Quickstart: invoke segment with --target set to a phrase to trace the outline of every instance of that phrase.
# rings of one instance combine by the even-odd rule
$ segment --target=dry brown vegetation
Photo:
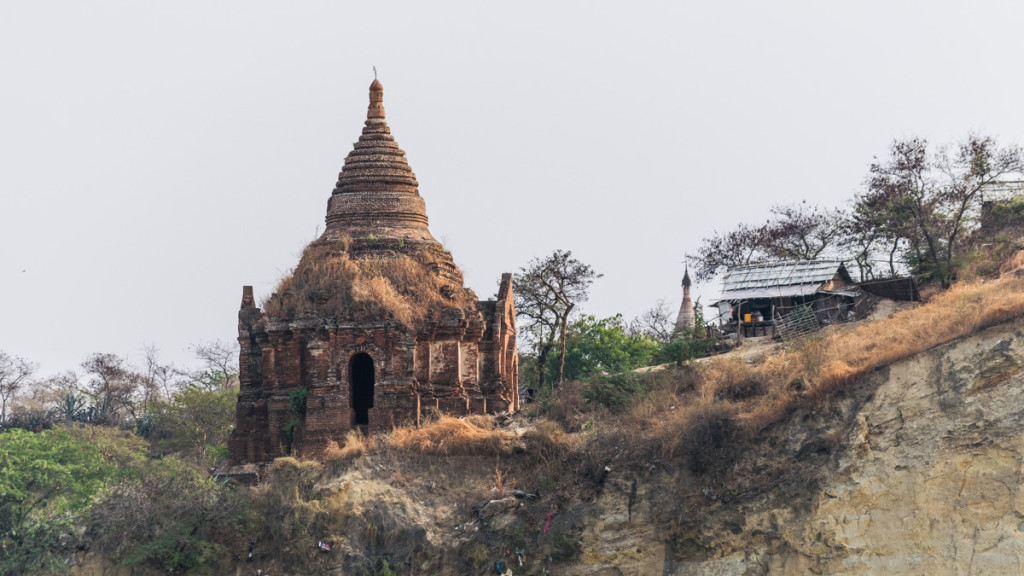
[[[639,453],[652,458],[685,457],[692,472],[704,472],[712,460],[728,460],[723,451],[778,421],[800,406],[814,408],[832,393],[879,368],[1007,320],[1024,315],[1024,251],[1004,265],[999,279],[960,283],[931,297],[927,303],[897,313],[889,318],[833,329],[750,363],[733,356],[718,357],[698,367],[699,375],[691,388],[653,382],[648,393],[613,425],[622,432],[640,430]]]
[[[316,241],[306,247],[294,271],[281,280],[274,293],[262,306],[270,317],[290,318],[328,315],[356,320],[377,318],[383,312],[407,326],[414,327],[434,317],[445,308],[457,307],[467,311],[475,310],[476,295],[470,290],[457,286],[453,291],[445,279],[431,269],[432,259],[427,251],[419,248],[411,248],[398,252],[375,253],[356,257],[349,252],[350,242],[346,239],[332,241]]]
[[[512,453],[519,442],[514,434],[496,427],[492,418],[485,416],[469,416],[463,419],[442,415],[436,421],[419,428],[396,428],[388,437],[389,446],[396,449],[427,454],[452,455],[472,455],[485,454],[506,455]]]
[[[331,462],[341,460],[350,460],[363,455],[371,451],[376,447],[374,439],[366,437],[359,430],[351,430],[345,435],[342,446],[333,439],[329,441],[320,458],[323,462]]]

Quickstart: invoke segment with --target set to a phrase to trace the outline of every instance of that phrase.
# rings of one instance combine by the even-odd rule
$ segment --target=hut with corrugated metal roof
[[[779,320],[795,313],[805,317],[813,313],[818,325],[844,320],[853,307],[859,294],[849,273],[842,262],[821,260],[768,262],[730,268],[723,279],[723,291],[717,304],[721,321],[727,332],[742,329],[745,335],[762,335],[774,332]]]

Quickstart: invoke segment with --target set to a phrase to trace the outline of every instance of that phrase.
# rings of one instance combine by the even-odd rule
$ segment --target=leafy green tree
[[[663,342],[654,359],[658,363],[673,363],[679,366],[690,360],[708,355],[714,345],[714,341],[709,339],[704,329],[705,321],[703,306],[698,298],[694,304],[695,322],[695,328],[674,334],[671,340]]]
[[[603,373],[616,373],[630,370],[649,365],[660,345],[656,338],[643,334],[631,333],[623,321],[621,313],[612,317],[600,319],[590,315],[582,316],[570,325],[567,336],[565,362],[565,377],[570,380],[578,380],[594,374]]]
[[[109,483],[135,474],[144,460],[145,444],[135,436],[121,431],[90,426],[78,427],[59,427],[38,433],[14,429],[0,433],[0,518],[0,575],[28,573],[39,570],[58,571],[67,565],[62,552],[74,530],[73,526],[80,514],[88,508],[94,497]]]
[[[227,439],[233,427],[237,397],[237,389],[212,387],[188,386],[174,393],[169,402],[158,403],[153,409],[153,437],[158,447],[165,452],[177,452],[204,465],[211,464],[225,456]]]
[[[218,540],[217,531],[241,528],[247,520],[243,503],[236,492],[197,468],[175,458],[164,458],[150,463],[143,474],[113,484],[91,510],[86,534],[95,548],[121,564],[131,566],[147,565],[171,573],[197,574],[210,572],[227,550]]]

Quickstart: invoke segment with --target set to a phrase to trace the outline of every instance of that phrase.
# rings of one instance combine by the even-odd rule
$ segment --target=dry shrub
[[[272,485],[288,498],[298,501],[310,500],[316,477],[319,471],[319,464],[313,461],[298,460],[292,457],[282,457],[274,460],[270,470],[273,480]]]
[[[834,359],[825,366],[818,374],[813,385],[809,391],[810,395],[819,398],[826,396],[833,391],[850,383],[862,373],[852,367],[846,362],[840,359]]]
[[[356,320],[370,320],[385,314],[406,325],[414,328],[426,321],[436,318],[442,310],[454,307],[461,308],[468,313],[475,313],[476,295],[470,290],[460,286],[452,287],[450,282],[434,271],[436,258],[427,249],[410,247],[399,252],[377,252],[356,256],[349,253],[350,240],[317,240],[306,247],[295,270],[280,281],[273,295],[262,305],[267,314],[276,318],[290,318],[328,315]]]
[[[328,462],[342,459],[342,452],[340,447],[335,440],[331,439],[321,454],[321,461]]]
[[[798,390],[805,386],[809,379],[809,370],[813,369],[804,354],[792,352],[788,350],[781,350],[776,353],[768,356],[755,368],[759,380],[763,383],[767,393],[777,390],[787,389],[792,390]]]
[[[536,422],[535,426],[523,432],[521,437],[525,444],[526,452],[546,463],[555,460],[561,459],[570,452],[573,445],[572,437],[553,422],[542,420]]]
[[[671,393],[675,395],[689,391],[696,390],[700,384],[704,379],[702,372],[703,365],[695,362],[689,362],[680,367],[671,367],[663,371],[672,375],[671,387],[666,387],[666,390],[671,389]]]
[[[471,425],[481,429],[490,431],[495,429],[495,422],[492,417],[482,414],[471,414],[464,417],[464,420]]]
[[[495,467],[494,476],[494,482],[489,493],[493,499],[502,499],[510,496],[513,492],[516,482],[515,478],[509,476],[507,471],[503,473],[498,467]]]
[[[484,454],[497,455],[511,454],[517,444],[516,437],[507,431],[498,429],[481,427],[468,420],[442,415],[435,423],[419,428],[396,428],[389,437],[389,445],[396,449],[427,454],[460,455]]]
[[[339,453],[340,459],[352,459],[370,452],[374,447],[374,443],[372,439],[365,436],[358,430],[349,430],[344,439],[344,445]]]
[[[588,403],[581,393],[585,384],[581,382],[564,382],[557,392],[549,388],[542,389],[538,395],[537,401],[526,406],[526,412],[538,415],[543,415],[562,426],[567,432],[578,432],[585,424],[593,419],[595,412],[603,412],[607,410],[599,404]]]
[[[998,268],[1001,275],[1017,273],[1024,271],[1024,250],[1019,250],[1012,257],[1005,262]]]
[[[769,426],[781,420],[790,414],[795,406],[795,401],[798,397],[796,392],[789,388],[771,388],[766,394],[752,399],[745,403],[737,413],[736,418],[737,424],[741,426],[743,430],[752,436]]]
[[[408,324],[412,318],[412,311],[410,305],[396,288],[392,284],[390,279],[380,276],[365,276],[361,275],[353,280],[351,287],[351,296],[356,303],[375,303],[381,306],[397,319]]]
[[[684,452],[688,469],[696,475],[711,471],[723,470],[730,464],[737,450],[739,430],[733,409],[722,404],[700,403],[687,412],[686,422],[679,439],[680,446]]]
[[[269,477],[247,491],[253,518],[273,518],[274,521],[256,522],[259,532],[249,535],[259,541],[259,553],[262,558],[271,558],[290,565],[292,573],[314,573],[319,572],[310,564],[314,557],[305,552],[305,548],[293,546],[295,542],[314,542],[324,536],[333,516],[320,500],[316,484],[322,479],[323,469],[316,462],[299,460],[289,457],[274,459]]]
[[[727,357],[710,362],[707,366],[705,373],[705,378],[700,389],[702,397],[706,399],[723,399],[738,400],[765,393],[764,389],[752,367],[739,357]]]

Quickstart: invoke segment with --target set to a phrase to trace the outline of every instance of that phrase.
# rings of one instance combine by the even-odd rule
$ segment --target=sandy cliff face
[[[853,387],[846,396],[815,412],[827,412],[825,418],[800,413],[738,462],[721,498],[699,497],[704,501],[689,510],[704,517],[659,539],[666,519],[659,517],[666,492],[688,483],[664,474],[641,483],[640,503],[631,522],[626,519],[627,500],[621,490],[605,490],[594,503],[583,532],[583,553],[578,565],[567,569],[568,574],[748,575],[753,574],[1021,574],[1024,568],[1024,322],[1017,321],[932,350],[881,371]],[[796,484],[781,473],[777,485],[748,486],[740,476],[762,470],[778,457],[803,461]],[[834,446],[823,444],[821,438],[833,438]]]
[[[948,574],[1021,574],[1024,551],[1024,383],[1020,373],[1024,355],[1024,338],[1018,325],[988,332],[893,366],[872,400],[858,413],[836,473],[818,496],[813,516],[807,520],[794,547],[828,572],[838,574],[917,573]]]

